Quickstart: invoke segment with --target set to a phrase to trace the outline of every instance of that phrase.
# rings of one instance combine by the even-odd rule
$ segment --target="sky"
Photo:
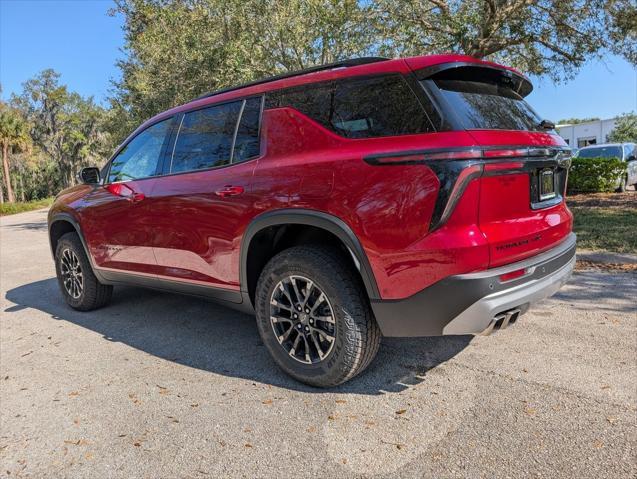
[[[61,81],[84,96],[94,96],[97,101],[104,102],[111,88],[111,81],[120,75],[115,62],[124,56],[121,50],[123,44],[122,17],[110,17],[107,12],[113,5],[112,0],[0,0],[0,80],[3,100],[9,98],[12,93],[20,93],[22,83],[44,69],[52,68],[61,73]],[[608,55],[603,62],[592,61],[585,65],[575,79],[564,84],[555,85],[547,78],[532,78],[535,88],[527,99],[542,117],[555,121],[566,118],[598,117],[610,118],[624,112],[637,111],[637,69],[619,57]]]

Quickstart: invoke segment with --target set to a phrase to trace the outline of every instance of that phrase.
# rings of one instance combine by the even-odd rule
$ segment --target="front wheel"
[[[66,301],[72,308],[82,311],[87,311],[99,308],[109,302],[112,294],[113,287],[99,282],[94,274],[79,236],[75,233],[67,233],[60,238],[57,244],[55,255],[56,274],[61,291]]]
[[[299,246],[285,250],[273,257],[265,267],[258,281],[255,302],[258,327],[262,339],[278,366],[297,380],[313,386],[332,387],[347,381],[364,370],[376,355],[381,339],[380,330],[374,318],[361,282],[347,262],[348,258],[331,249],[318,246]]]

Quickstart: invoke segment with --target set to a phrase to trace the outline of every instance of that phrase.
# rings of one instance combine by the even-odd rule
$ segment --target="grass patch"
[[[625,204],[624,206],[606,207],[593,206],[592,207],[569,205],[574,215],[574,230],[578,237],[578,247],[583,249],[602,250],[620,253],[637,253],[637,208],[630,204]]]
[[[53,203],[53,197],[44,199],[31,201],[27,202],[23,202],[7,203],[0,204],[0,216],[4,216],[48,207]]]

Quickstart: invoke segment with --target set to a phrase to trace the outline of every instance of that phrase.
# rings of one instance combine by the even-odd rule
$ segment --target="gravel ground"
[[[456,337],[384,341],[377,359],[364,375],[335,390],[320,390],[302,386],[278,371],[260,342],[253,319],[203,300],[132,288],[116,288],[112,305],[93,313],[77,313],[66,307],[58,291],[46,236],[44,210],[1,218],[0,425],[0,475],[15,477],[157,478],[270,477],[524,477],[633,478],[637,476],[637,274],[579,271],[557,296],[536,306],[514,326],[488,337]]]

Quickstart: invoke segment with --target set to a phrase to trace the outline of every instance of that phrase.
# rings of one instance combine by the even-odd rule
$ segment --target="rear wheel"
[[[330,387],[343,383],[363,371],[376,355],[380,342],[381,334],[370,309],[367,297],[359,279],[347,265],[347,259],[334,250],[318,246],[300,246],[285,250],[271,259],[262,272],[258,282],[255,301],[258,327],[262,340],[281,369],[301,382],[315,386]]]
[[[620,180],[620,184],[616,191],[619,192],[625,192],[627,187],[627,176],[625,176]]]
[[[103,306],[111,300],[113,286],[101,284],[94,274],[87,256],[79,237],[76,233],[67,233],[60,238],[57,244],[55,256],[56,273],[61,291],[66,301],[72,308],[83,311],[93,310]]]

